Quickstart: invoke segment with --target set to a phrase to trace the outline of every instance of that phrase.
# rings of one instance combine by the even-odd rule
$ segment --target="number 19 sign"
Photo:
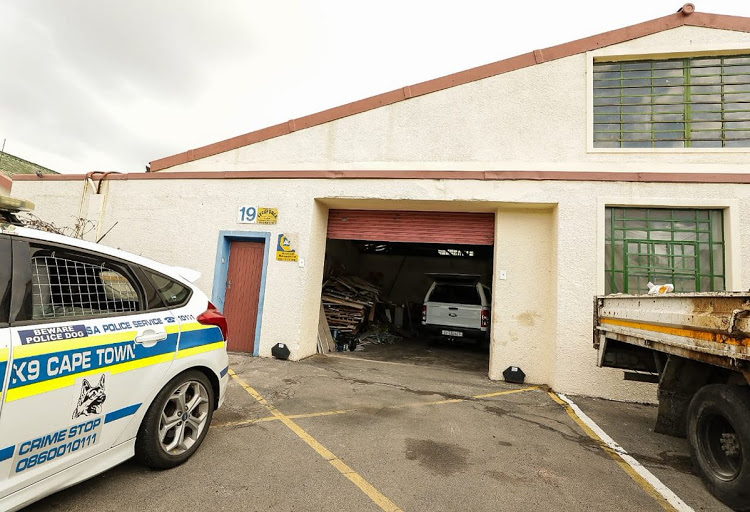
[[[237,219],[237,223],[246,223],[250,224],[254,223],[265,224],[276,224],[277,222],[279,213],[278,208],[262,207],[243,205],[238,208]]]
[[[238,211],[237,222],[240,223],[257,223],[258,211],[257,206],[248,206],[244,205],[239,207]]]

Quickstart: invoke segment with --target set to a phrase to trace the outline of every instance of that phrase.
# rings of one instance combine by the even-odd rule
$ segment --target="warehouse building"
[[[645,293],[647,281],[674,283],[677,291],[748,290],[750,281],[750,19],[696,12],[690,3],[678,13],[400,89],[152,162],[148,174],[21,177],[13,184],[13,194],[36,202],[39,217],[65,224],[83,218],[97,222],[91,238],[106,235],[104,243],[165,262],[202,271],[200,285],[227,314],[234,337],[231,348],[267,357],[276,343],[287,344],[295,361],[316,354],[324,280],[343,273],[376,286],[392,305],[388,318],[409,327],[430,283],[427,272],[475,273],[491,290],[491,335],[485,369],[493,380],[512,364],[523,368],[528,382],[547,384],[560,391],[629,400],[654,401],[655,385],[624,379],[622,371],[597,368],[597,353],[592,347],[592,299],[597,293]],[[446,357],[461,357],[459,350],[446,351]]]

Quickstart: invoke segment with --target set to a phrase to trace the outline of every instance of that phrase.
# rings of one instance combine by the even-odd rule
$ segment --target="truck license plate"
[[[443,330],[442,331],[442,335],[446,336],[461,337],[464,335],[461,331]]]

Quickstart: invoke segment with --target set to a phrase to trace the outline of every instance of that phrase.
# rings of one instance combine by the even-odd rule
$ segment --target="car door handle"
[[[135,337],[134,341],[138,344],[148,345],[152,345],[163,340],[167,339],[167,335],[166,331],[158,332],[148,329],[141,334]]]

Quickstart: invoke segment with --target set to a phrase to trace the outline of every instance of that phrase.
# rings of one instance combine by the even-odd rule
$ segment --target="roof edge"
[[[122,181],[167,180],[266,179],[284,180],[293,179],[401,179],[507,181],[577,181],[622,182],[685,183],[750,184],[750,173],[702,173],[636,172],[559,171],[435,171],[413,170],[394,171],[372,170],[304,170],[300,171],[218,171],[114,174],[103,176],[101,180]],[[21,175],[14,181],[83,181],[89,175],[81,174],[46,175],[41,178],[35,175]]]
[[[523,54],[391,91],[255,131],[156,160],[150,162],[150,171],[155,172],[204,158],[322,124],[413,98],[542,63],[567,57],[686,25],[708,28],[750,32],[750,18],[707,13],[691,12],[686,10],[648,21]]]
[[[6,188],[10,191],[12,188],[13,180],[9,177],[2,173],[0,173],[0,187]]]
[[[11,159],[28,165],[35,168],[37,170],[46,174],[59,174],[58,172],[31,161],[25,159],[17,156],[8,152],[0,151],[0,161],[6,158],[6,157]]]

